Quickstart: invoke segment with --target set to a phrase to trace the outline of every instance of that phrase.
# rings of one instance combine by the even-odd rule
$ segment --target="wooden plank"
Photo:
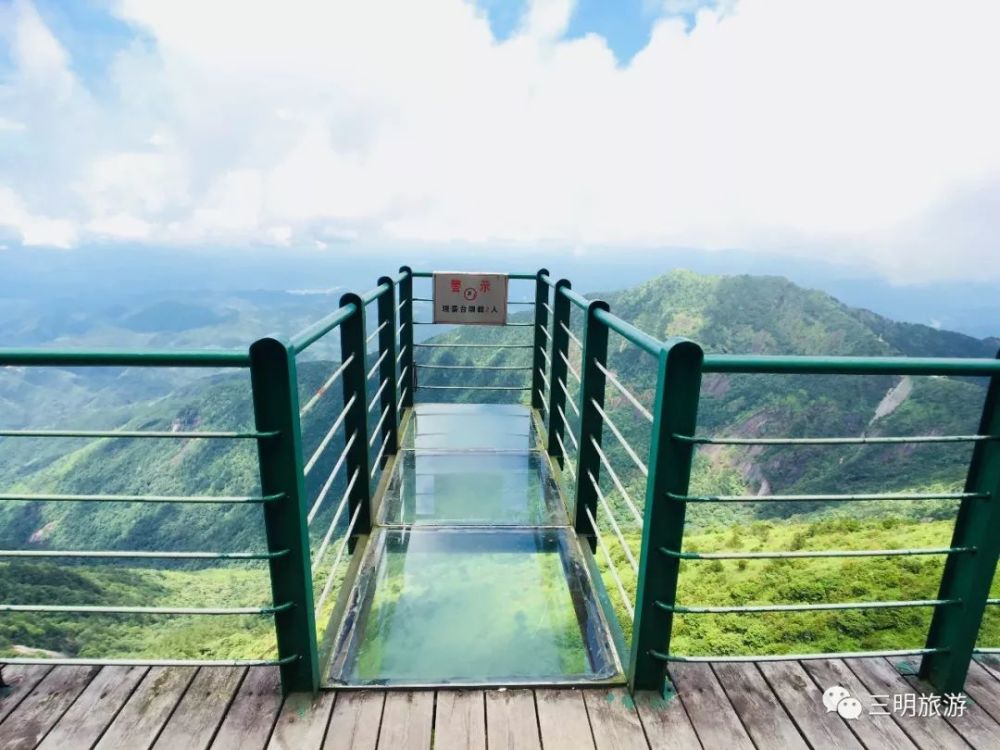
[[[851,721],[849,725],[868,750],[916,750],[916,746],[909,738],[890,714],[870,714],[876,702],[875,696],[885,694],[873,694],[847,666],[842,660],[808,660],[802,662],[803,667],[823,690],[838,685],[848,690],[851,696],[861,701],[865,713],[857,720]],[[884,697],[880,697],[880,702],[886,702]],[[891,703],[888,703],[889,708],[884,710],[891,710]]]
[[[70,747],[91,747],[102,735],[128,700],[148,670],[148,667],[125,667],[109,666],[103,668],[85,689],[39,745],[39,750],[63,750]]]
[[[864,749],[844,720],[835,712],[827,712],[822,701],[823,692],[810,677],[797,661],[783,662],[762,662],[757,665],[773,691],[795,722],[799,730],[813,747],[835,747],[839,750]]]
[[[978,704],[996,721],[1000,721],[1000,681],[991,673],[980,665],[973,662],[970,667],[965,684],[965,691],[969,697]]]
[[[379,691],[345,691],[338,694],[323,746],[324,750],[375,750],[378,742],[379,731],[386,693]]]
[[[753,750],[754,746],[743,725],[709,665],[702,663],[675,663],[670,665],[668,672],[701,743],[707,748],[725,748],[729,750]]]
[[[485,692],[486,704],[487,738],[489,750],[501,750],[508,748],[515,750],[541,749],[533,691],[525,689],[514,690],[493,690]]]
[[[441,690],[436,695],[434,750],[464,750],[468,748],[486,750],[486,740],[485,697],[483,691]]]
[[[154,750],[203,750],[209,746],[225,715],[246,672],[246,668],[222,667],[202,667],[197,674],[154,744]]]
[[[582,750],[595,747],[584,696],[580,690],[560,689],[539,689],[534,692],[542,746],[546,750]]]
[[[15,665],[4,665],[1,673],[5,685],[0,691],[0,721],[4,720],[36,686],[50,670],[50,666],[36,665],[27,666]]]
[[[211,746],[213,750],[263,750],[266,746],[282,703],[279,668],[275,667],[256,667],[249,670],[234,699]]]
[[[993,655],[980,655],[975,657],[975,661],[1000,681],[1000,657]]]
[[[269,750],[318,750],[322,745],[336,696],[333,691],[321,691],[314,695],[302,693],[293,693],[287,696],[280,712],[268,745]]]
[[[782,748],[807,750],[808,746],[796,726],[755,665],[751,663],[720,663],[713,665],[713,670],[753,742],[760,748]]]
[[[643,726],[651,750],[700,750],[702,746],[683,704],[678,695],[672,692],[666,699],[656,691],[638,691],[634,697],[638,714]]]
[[[147,672],[132,695],[101,738],[96,747],[100,750],[127,748],[131,750],[144,750],[152,745],[160,731],[181,699],[197,670],[190,667],[154,667]]]
[[[586,690],[584,696],[595,744],[598,750],[644,748],[648,746],[643,728],[631,696],[625,688],[616,688],[607,690]]]
[[[892,709],[891,696],[911,692],[911,687],[892,665],[884,659],[875,658],[845,659],[844,664],[855,674],[872,695],[888,696],[889,708]],[[961,737],[942,717],[934,716],[917,719],[894,716],[896,723],[918,747],[939,750],[968,750],[968,745]]]
[[[378,747],[388,750],[427,750],[431,747],[434,712],[434,692],[429,690],[420,691],[391,692],[386,695],[379,734]]]
[[[0,748],[7,750],[17,750],[33,748],[37,745],[97,674],[99,670],[94,667],[57,666],[45,675],[32,691],[0,725]]]
[[[944,718],[965,740],[975,748],[987,748],[996,747],[1000,739],[1000,725],[977,703],[973,700],[966,700],[964,715]],[[930,684],[919,679],[915,676],[910,676],[905,679],[918,694],[931,694],[935,692]],[[918,718],[910,721],[918,722],[924,719]]]

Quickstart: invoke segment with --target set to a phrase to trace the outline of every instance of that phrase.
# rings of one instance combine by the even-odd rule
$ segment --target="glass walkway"
[[[387,480],[376,523],[335,636],[334,657],[328,676],[332,684],[383,685],[526,683],[531,684],[594,681],[613,677],[620,672],[607,626],[562,499],[528,407],[516,405],[448,404],[417,403],[405,425],[395,466]]]

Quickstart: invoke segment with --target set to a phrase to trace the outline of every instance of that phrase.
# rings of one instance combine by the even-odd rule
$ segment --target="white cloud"
[[[24,246],[48,246],[60,248],[70,248],[77,242],[77,230],[71,222],[33,213],[27,209],[21,197],[11,189],[0,185],[0,226],[13,231]]]
[[[1000,275],[996,238],[1000,235],[1000,100],[992,94],[1000,61],[1000,5],[992,0],[958,0],[950,5],[910,0],[741,0],[699,10],[694,29],[668,14],[657,23],[648,46],[622,67],[599,36],[562,40],[573,0],[534,0],[513,37],[498,43],[481,11],[461,0],[339,2],[289,0],[279,11],[270,3],[121,0],[115,12],[142,33],[117,57],[97,97],[76,80],[69,57],[26,0],[4,11],[13,68],[0,84],[0,105],[39,159],[0,157],[0,180],[16,189],[19,209],[2,222],[24,237],[51,237],[66,245],[97,235],[180,243],[205,241],[315,244],[346,239],[504,243],[553,242],[566,247],[662,246],[733,247],[859,262],[899,279]],[[687,2],[667,0],[665,10],[694,10]]]

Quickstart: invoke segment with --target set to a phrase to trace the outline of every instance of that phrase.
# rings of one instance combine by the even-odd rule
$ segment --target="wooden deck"
[[[885,659],[675,665],[670,670],[679,695],[669,700],[642,693],[634,700],[622,689],[542,689],[403,691],[324,691],[315,696],[294,695],[283,701],[278,691],[276,671],[269,668],[5,667],[2,674],[9,685],[0,697],[0,747],[4,750],[98,748],[264,749],[409,748],[694,748],[737,750],[744,748],[1000,748],[1000,669],[975,663],[967,684],[968,704],[963,717],[863,716],[850,722],[824,710],[821,698],[824,689],[839,683],[867,706],[872,696],[927,690],[912,677],[904,677]]]

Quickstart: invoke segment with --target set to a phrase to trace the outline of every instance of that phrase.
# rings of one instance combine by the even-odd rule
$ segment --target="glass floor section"
[[[353,584],[345,590],[336,610],[340,615],[328,642],[333,657],[327,672],[331,685],[466,685],[585,682],[619,676],[619,668],[603,612],[589,579],[587,566],[526,405],[418,404],[411,412],[392,471],[381,498],[372,535],[356,567]]]
[[[343,627],[335,644],[331,680],[340,684],[398,685],[571,682],[612,677],[617,672],[607,631],[570,530],[378,529],[367,552],[358,584],[352,591]]]

